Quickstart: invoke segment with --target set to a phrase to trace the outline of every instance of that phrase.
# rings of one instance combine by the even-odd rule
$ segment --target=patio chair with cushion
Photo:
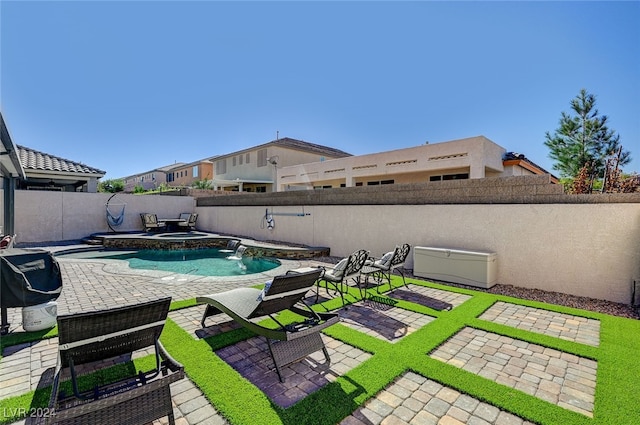
[[[367,260],[366,265],[367,266],[377,269],[381,278],[377,281],[381,284],[382,278],[386,279],[391,287],[391,275],[393,271],[399,272],[402,277],[403,283],[406,288],[407,285],[405,279],[403,268],[410,251],[411,247],[408,243],[395,247],[394,251],[388,252],[379,258],[372,257]]]
[[[130,306],[100,311],[59,316],[57,320],[59,335],[58,360],[55,372],[46,424],[146,424],[167,415],[169,424],[175,423],[169,385],[185,377],[183,367],[166,352],[159,340],[168,313],[171,297]],[[132,372],[130,376],[86,390],[80,391],[76,368],[103,369],[114,365],[113,361],[104,361],[119,356],[124,356],[128,359],[134,351],[150,348],[155,350],[155,368],[148,372]],[[62,376],[68,377],[67,369],[71,378],[71,389],[68,394],[63,391]]]
[[[166,223],[159,221],[156,214],[150,213],[143,213],[140,214],[142,222],[143,227],[145,231],[149,232],[157,230],[166,229]]]
[[[184,213],[180,215],[180,218],[185,218],[186,221],[178,223],[179,228],[184,228],[190,230],[195,230],[196,220],[197,222],[198,214],[196,213]]]
[[[302,301],[306,294],[314,285],[322,270],[309,268],[297,271],[292,270],[283,275],[277,276],[261,290],[254,288],[239,288],[219,293],[197,297],[196,302],[207,304],[201,323],[203,328],[208,317],[222,313],[226,314],[242,326],[265,338],[280,381],[284,382],[281,371],[282,367],[302,359],[318,350],[322,350],[328,364],[331,360],[320,334],[321,330],[338,322],[340,317],[335,313],[317,313]],[[288,310],[304,318],[300,322],[284,324],[277,320],[274,314]],[[268,316],[277,324],[277,328],[263,325],[258,318]]]
[[[347,257],[341,260],[332,268],[325,268],[317,283],[316,294],[316,303],[318,300],[320,289],[320,283],[324,282],[328,295],[330,285],[335,291],[340,293],[343,306],[345,305],[344,294],[348,289],[349,281],[353,281],[359,288],[360,284],[360,273],[368,257],[368,251],[364,250],[359,250],[354,252]]]

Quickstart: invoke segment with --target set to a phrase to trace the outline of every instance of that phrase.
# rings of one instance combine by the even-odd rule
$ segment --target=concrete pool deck
[[[481,374],[588,417],[592,416],[596,363],[538,348],[530,344],[525,346],[486,333],[468,334],[463,332],[431,354],[432,358]],[[283,260],[280,267],[261,274],[226,278],[183,275],[168,272],[131,270],[123,260],[64,258],[59,258],[63,278],[63,291],[58,301],[58,314],[70,314],[128,305],[170,296],[176,301],[261,283],[289,269],[327,265],[315,260]],[[390,423],[505,424],[530,424],[516,416],[408,371],[341,422],[347,425]],[[261,390],[277,405],[286,408],[369,358],[369,354],[323,334],[332,362],[325,366],[322,354],[318,353],[286,368],[287,381],[280,384],[266,354],[266,344],[262,338],[251,338],[215,353]],[[48,384],[57,356],[57,337],[46,340],[6,347],[0,360],[2,375],[0,399],[22,394]],[[488,310],[485,319],[518,327],[528,326],[535,331],[597,346],[599,342],[599,330],[594,323],[584,323],[573,317],[514,305],[498,305],[492,310]],[[380,339],[395,343],[430,321],[431,317],[376,303],[360,302],[340,312],[343,323],[351,328]],[[222,424],[227,423],[188,377],[172,386],[176,425]],[[201,330],[199,322],[203,307],[197,306],[170,312],[169,317],[196,340],[223,332],[237,325],[222,318]],[[409,297],[429,297],[451,304],[453,310],[471,297],[446,291],[412,285]],[[10,332],[21,332],[21,309],[9,309]],[[75,246],[46,247],[53,252],[71,249]],[[15,422],[19,424],[30,423],[28,419]],[[534,317],[539,322],[531,326]],[[153,424],[165,424],[166,419]]]

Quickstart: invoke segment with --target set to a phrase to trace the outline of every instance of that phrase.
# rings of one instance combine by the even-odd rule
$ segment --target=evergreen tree
[[[575,177],[579,175],[581,169],[586,166],[588,174],[593,177],[604,177],[606,158],[621,149],[620,136],[607,127],[608,117],[600,114],[595,107],[595,96],[582,89],[577,97],[570,102],[574,115],[562,112],[559,127],[552,136],[547,131],[545,144],[550,150],[549,157],[557,162],[552,167],[560,173],[562,177]],[[621,150],[619,165],[626,165],[631,161],[630,152]]]

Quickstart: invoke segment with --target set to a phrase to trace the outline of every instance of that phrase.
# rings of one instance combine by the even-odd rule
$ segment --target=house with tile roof
[[[69,160],[23,146],[17,144],[17,154],[26,176],[19,180],[16,188],[24,190],[48,190],[72,192],[97,192],[98,180],[106,174],[106,172],[79,162]]]

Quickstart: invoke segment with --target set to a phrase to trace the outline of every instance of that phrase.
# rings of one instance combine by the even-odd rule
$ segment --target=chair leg
[[[271,341],[269,338],[266,338],[271,358],[274,363],[278,377],[280,382],[283,383],[285,382],[282,376],[279,364],[278,363],[274,354]]]
[[[214,310],[214,307],[209,304],[207,304],[200,323],[201,323],[201,327],[204,328],[206,327],[205,324],[206,319],[211,316],[216,314],[218,313],[212,313],[212,310]]]

